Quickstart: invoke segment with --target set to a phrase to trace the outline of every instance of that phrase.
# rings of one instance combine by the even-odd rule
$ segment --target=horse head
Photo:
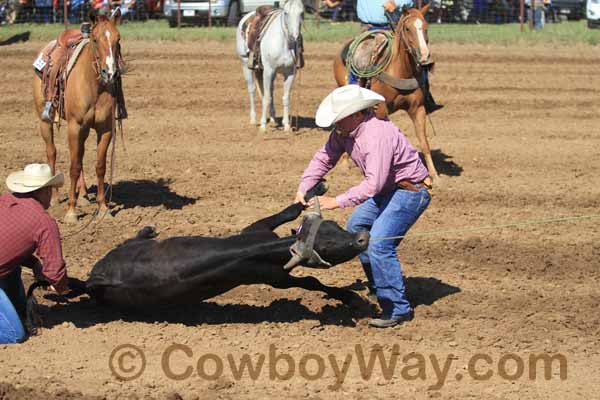
[[[302,0],[286,0],[283,4],[283,12],[285,24],[287,28],[290,43],[296,43],[300,35],[302,20],[303,22],[304,6]]]
[[[412,56],[417,65],[427,65],[432,63],[431,54],[428,47],[428,23],[424,17],[430,6],[430,2],[420,9],[414,8],[409,9],[404,8],[401,16],[395,30],[396,34]]]
[[[119,62],[118,58],[120,54],[120,35],[117,27],[120,21],[121,15],[120,9],[118,7],[112,14],[110,18],[104,15],[97,16],[90,15],[92,26],[90,36],[90,40],[95,51],[96,65],[101,81],[107,85],[113,84],[120,73]]]

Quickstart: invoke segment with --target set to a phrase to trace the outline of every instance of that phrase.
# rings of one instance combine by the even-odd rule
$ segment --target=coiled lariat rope
[[[447,230],[424,232],[420,232],[408,235],[384,237],[371,237],[369,241],[394,240],[402,239],[408,236],[413,237],[418,237],[431,236],[452,233],[460,233],[487,230],[537,225],[585,220],[600,218],[600,214],[591,214],[593,215],[588,215],[568,217],[539,220],[530,220],[508,224],[494,225]]]
[[[376,34],[383,34],[386,39],[385,47],[390,46],[394,39],[393,35],[388,31],[384,30],[373,30],[371,31],[366,31],[361,34],[350,44],[346,60],[346,65],[349,71],[354,75],[361,78],[371,78],[379,75],[385,70],[391,61],[392,57],[392,51],[384,51],[384,57],[379,61],[381,62],[375,64],[366,70],[359,70],[353,61],[353,56],[355,51],[359,45],[370,37],[375,37]]]

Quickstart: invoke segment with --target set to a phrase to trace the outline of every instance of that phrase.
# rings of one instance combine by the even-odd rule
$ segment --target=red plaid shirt
[[[66,269],[62,254],[59,230],[55,220],[47,213],[39,202],[33,198],[20,198],[8,193],[0,196],[0,278],[4,277],[31,257],[35,253],[42,263],[42,273],[51,284],[55,284],[66,276]]]

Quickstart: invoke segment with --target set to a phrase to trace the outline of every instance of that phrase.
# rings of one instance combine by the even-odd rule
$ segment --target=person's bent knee
[[[367,252],[370,257],[376,257],[391,256],[396,257],[396,248],[392,241],[380,240],[376,241],[371,241],[368,246]]]
[[[360,224],[360,218],[356,217],[356,214],[352,214],[348,220],[346,230],[351,233],[355,233],[368,230],[368,229]]]
[[[9,320],[6,316],[0,313],[0,344],[12,344],[19,343],[24,341],[26,337],[25,331],[20,321],[13,321]]]

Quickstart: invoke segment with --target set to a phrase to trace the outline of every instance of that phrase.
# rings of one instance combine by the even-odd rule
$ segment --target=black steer
[[[295,277],[288,274],[295,265],[320,267],[342,263],[352,259],[368,247],[369,236],[366,232],[351,234],[332,221],[321,219],[320,212],[307,213],[298,235],[280,238],[272,231],[277,227],[298,217],[303,210],[303,206],[297,202],[277,214],[260,220],[245,228],[240,234],[225,238],[195,237],[174,237],[159,241],[151,239],[155,236],[153,229],[145,228],[139,232],[137,237],[126,241],[111,251],[94,265],[84,290],[99,302],[123,308],[180,303],[190,303],[210,298],[228,291],[240,285],[267,284],[277,288],[287,288],[296,287],[323,292],[346,303],[352,302],[357,296],[348,290],[326,286],[314,277]],[[290,246],[297,250],[293,258],[290,253]]]

